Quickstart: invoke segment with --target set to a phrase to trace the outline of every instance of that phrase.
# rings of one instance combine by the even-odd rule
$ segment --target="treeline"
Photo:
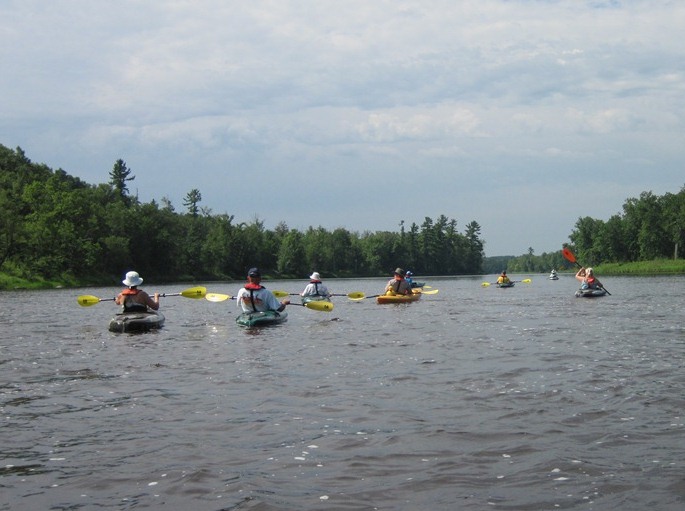
[[[477,274],[482,271],[484,252],[478,222],[469,222],[463,233],[457,232],[457,221],[440,215],[436,220],[426,217],[420,225],[413,223],[407,228],[401,222],[399,232],[351,232],[342,227],[332,231],[319,227],[309,227],[304,233],[281,223],[273,230],[266,229],[262,220],[256,218],[250,223],[236,222],[234,216],[226,214],[213,215],[209,209],[200,208],[201,194],[197,189],[190,190],[183,201],[184,212],[178,213],[167,198],[143,204],[128,192],[128,183],[136,178],[123,160],[115,161],[106,184],[90,185],[60,169],[54,171],[45,165],[32,163],[20,148],[12,150],[0,145],[0,209],[4,212],[0,221],[0,271],[27,279],[54,280],[73,284],[118,283],[126,270],[135,269],[148,279],[158,281],[242,279],[249,267],[258,266],[272,276],[302,278],[315,270],[327,277],[366,276],[386,275],[399,265],[425,275]]]
[[[572,232],[569,237],[569,246],[578,260],[589,266],[595,266],[605,263],[652,261],[663,259],[682,259],[685,245],[685,186],[677,193],[667,193],[661,196],[655,195],[651,192],[642,192],[638,198],[630,198],[624,203],[622,213],[614,215],[606,221],[589,217],[582,217],[578,219]],[[509,259],[506,268],[512,272],[543,272],[570,266],[563,258],[560,251],[535,256],[530,248],[528,254]]]

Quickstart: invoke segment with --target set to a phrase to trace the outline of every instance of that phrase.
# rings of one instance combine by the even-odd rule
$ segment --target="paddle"
[[[524,279],[519,281],[515,280],[510,282],[517,283],[517,282],[524,283],[531,283],[532,281],[532,279],[528,278],[529,279]],[[491,285],[495,285],[499,283],[495,282],[495,283],[484,282],[481,284],[483,287],[487,287]]]
[[[565,246],[562,250],[562,256],[570,262],[574,264],[580,268],[584,267],[578,263],[574,254],[566,247]],[[611,294],[604,286],[600,284],[600,288],[604,290],[607,294],[611,296]]]
[[[355,293],[351,293],[347,295],[349,299],[354,301],[358,301],[362,300],[366,298],[376,298],[380,296],[385,296],[385,293],[381,294],[371,295],[367,296],[361,292],[357,292]],[[416,294],[435,295],[440,291],[437,289],[433,289],[428,291],[420,291]],[[356,296],[350,296],[354,294]]]
[[[231,300],[236,298],[234,297],[226,294],[214,293],[207,293],[205,297],[205,299],[211,302],[220,302],[225,301],[231,299]]]
[[[206,293],[206,287],[194,287],[185,290],[179,293],[162,294],[158,295],[161,297],[182,296],[189,298],[196,299],[205,297]],[[116,298],[106,298],[102,299],[92,295],[82,295],[77,298],[78,304],[85,307],[91,306],[104,301],[114,301]]]
[[[304,304],[291,302],[289,305],[303,306],[309,309],[322,312],[331,312],[335,306],[329,301],[319,300],[321,301],[311,301]]]
[[[300,296],[300,293],[290,293],[283,291],[277,290],[271,292],[278,298],[282,298],[288,296]],[[345,294],[332,294],[329,296],[344,296],[353,299],[363,297],[364,293],[358,292],[352,292]]]

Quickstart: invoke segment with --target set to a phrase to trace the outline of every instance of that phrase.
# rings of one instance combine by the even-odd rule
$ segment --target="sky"
[[[135,178],[128,189],[143,202],[169,200],[179,213],[189,191],[199,189],[205,213],[234,215],[234,223],[260,221],[270,230],[282,222],[294,229],[342,227],[354,232],[392,231],[442,215],[455,220],[461,233],[471,221],[479,223],[487,257],[559,251],[582,216],[605,220],[622,212],[623,203],[649,190],[657,195],[679,192],[685,184],[685,2],[678,0],[268,0],[137,0],[0,0],[0,145],[22,148],[31,161],[62,170],[91,184],[106,183],[116,160],[123,159]]]

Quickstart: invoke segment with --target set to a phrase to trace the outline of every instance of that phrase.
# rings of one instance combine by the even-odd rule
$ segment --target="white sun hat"
[[[143,280],[136,271],[130,271],[126,273],[126,276],[122,283],[127,286],[130,287],[138,286],[143,283]]]

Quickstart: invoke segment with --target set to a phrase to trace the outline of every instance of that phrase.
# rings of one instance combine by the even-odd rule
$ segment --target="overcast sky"
[[[524,254],[531,246],[537,254],[560,249],[580,216],[605,219],[621,212],[624,201],[645,191],[677,193],[685,184],[685,1],[591,0],[342,0],[202,1],[0,0],[0,145],[22,148],[32,161],[65,170],[91,184],[106,183],[115,161],[121,157],[136,176],[129,189],[144,202],[168,198],[180,213],[186,193],[196,188],[202,193],[201,207],[235,216],[236,223],[260,219],[270,229],[283,220],[290,228],[344,227],[352,231],[398,230],[401,220],[407,225],[443,215],[456,220],[461,233],[471,220],[479,223],[487,256]]]

